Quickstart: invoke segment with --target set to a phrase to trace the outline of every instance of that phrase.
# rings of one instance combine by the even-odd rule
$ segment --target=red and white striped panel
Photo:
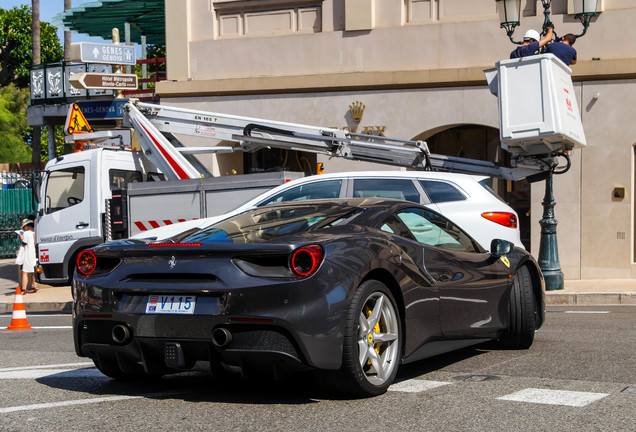
[[[161,227],[161,226],[165,226],[180,222],[185,222],[187,219],[178,219],[176,220],[165,220],[157,221],[153,220],[147,221],[133,221],[134,225],[141,231],[144,231]]]

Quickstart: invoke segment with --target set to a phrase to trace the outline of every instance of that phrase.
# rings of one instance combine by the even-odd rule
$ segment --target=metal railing
[[[15,257],[16,252],[20,245],[17,234],[14,232],[20,229],[22,221],[30,215],[34,215],[36,210],[32,194],[31,185],[33,181],[32,172],[25,171],[23,172],[0,172],[0,184],[2,188],[0,191],[0,257],[5,258]]]
[[[51,63],[33,66],[30,72],[30,105],[47,104],[55,104],[66,103],[80,99],[101,98],[114,95],[113,90],[99,89],[94,89],[88,90],[75,88],[70,84],[69,79],[72,74],[86,72],[112,73],[112,65],[96,64],[74,63],[61,61],[63,62]]]
[[[70,84],[69,79],[72,74],[85,72],[104,73],[113,73],[113,66],[104,64],[91,64],[61,61],[61,62],[51,63],[33,66],[30,72],[30,104],[33,105],[65,103],[95,98],[100,99],[110,96],[115,96],[113,90],[101,89],[77,89]],[[123,92],[126,97],[133,97],[149,101],[156,100],[154,87],[156,82],[166,80],[166,72],[162,66],[166,61],[165,57],[159,58],[139,59],[135,62],[139,65],[145,65],[149,69],[147,76],[139,79],[139,88],[135,90],[127,90]]]
[[[136,63],[140,65],[154,65],[154,71],[149,71],[148,73],[149,77],[137,79],[141,88],[134,90],[127,90],[123,91],[124,96],[128,98],[132,97],[147,101],[156,100],[155,91],[155,87],[157,82],[166,80],[166,72],[161,70],[160,69],[160,64],[165,63],[166,58],[151,58],[147,59],[137,59]]]

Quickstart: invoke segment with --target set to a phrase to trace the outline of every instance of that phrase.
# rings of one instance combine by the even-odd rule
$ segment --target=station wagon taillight
[[[508,212],[485,212],[480,215],[486,219],[509,228],[518,228],[517,218],[515,214]]]

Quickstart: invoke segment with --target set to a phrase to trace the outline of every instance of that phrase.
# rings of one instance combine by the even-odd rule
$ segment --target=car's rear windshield
[[[285,206],[269,206],[256,209],[237,215],[206,228],[173,240],[183,243],[215,243],[220,242],[243,243],[260,242],[292,234],[319,229],[344,223],[359,213],[359,209],[345,205],[340,206],[311,204],[309,205]]]

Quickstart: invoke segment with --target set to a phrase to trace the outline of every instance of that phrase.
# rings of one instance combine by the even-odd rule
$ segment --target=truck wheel
[[[500,343],[503,348],[512,349],[527,349],[532,345],[535,331],[536,315],[536,305],[530,272],[526,266],[522,266],[517,272],[513,280],[510,298],[509,324],[507,330],[500,339]]]
[[[339,373],[342,378],[341,390],[363,396],[374,396],[384,393],[393,382],[395,378],[401,358],[401,320],[396,303],[389,289],[379,281],[369,280],[360,285],[353,297],[347,314],[344,334],[343,349],[343,363]]]

